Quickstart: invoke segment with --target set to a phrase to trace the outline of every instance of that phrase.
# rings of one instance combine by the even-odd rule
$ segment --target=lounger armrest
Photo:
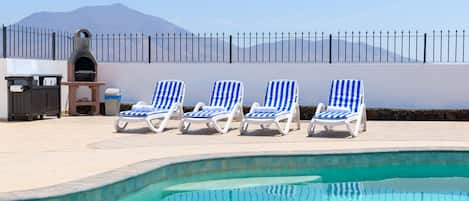
[[[232,108],[230,112],[231,113],[233,114],[239,111],[240,112],[242,113],[243,111],[242,112],[242,107],[240,103],[236,103]]]
[[[202,109],[203,106],[204,108],[205,104],[202,102],[198,102],[194,108],[193,112],[196,112]]]
[[[260,104],[258,102],[254,102],[251,106],[250,108],[250,112],[254,112],[255,108],[260,107]]]
[[[326,108],[325,104],[321,103],[319,103],[316,109],[316,111],[313,118],[319,114],[320,113],[326,111],[327,108]]]
[[[173,103],[170,108],[170,111],[177,111],[178,109],[182,109],[182,106],[184,106],[180,103]]]
[[[295,102],[293,103],[292,104],[292,105],[289,111],[292,112],[290,111],[295,111],[298,107],[298,110],[300,106],[299,103]]]

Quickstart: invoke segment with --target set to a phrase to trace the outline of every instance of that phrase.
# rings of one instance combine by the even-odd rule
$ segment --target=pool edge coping
[[[144,160],[91,176],[71,181],[38,188],[7,192],[0,192],[0,201],[26,200],[37,199],[43,199],[64,196],[69,194],[82,192],[95,189],[107,185],[113,184],[169,165],[186,162],[191,162],[203,160],[230,158],[256,156],[274,156],[297,155],[310,155],[333,154],[352,154],[369,153],[392,152],[421,151],[469,151],[469,147],[456,147],[438,146],[436,147],[415,147],[393,148],[356,148],[328,150],[300,151],[275,151],[253,152],[239,152],[227,153],[205,154],[189,155],[173,157],[157,158]]]

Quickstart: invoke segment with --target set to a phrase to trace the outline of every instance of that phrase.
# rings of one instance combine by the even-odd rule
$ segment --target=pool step
[[[271,177],[253,177],[245,178],[225,179],[186,183],[170,186],[164,189],[167,191],[186,191],[209,190],[215,190],[228,189],[243,188],[261,186],[269,185],[286,184],[304,183],[309,182],[320,181],[322,177],[314,175],[315,176],[293,176]]]

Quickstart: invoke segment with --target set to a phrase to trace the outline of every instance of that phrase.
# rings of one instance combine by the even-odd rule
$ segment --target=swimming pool
[[[301,155],[275,155],[232,157],[200,160],[170,164],[119,182],[88,191],[52,198],[58,200],[89,200],[148,201],[187,201],[194,200],[213,201],[257,201],[296,200],[300,201],[313,200],[412,200],[469,200],[469,152],[457,151],[406,151],[401,152]]]

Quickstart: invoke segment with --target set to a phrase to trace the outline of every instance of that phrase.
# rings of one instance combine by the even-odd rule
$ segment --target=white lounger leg
[[[240,104],[236,104],[234,107],[234,108],[229,115],[225,124],[224,128],[222,129],[217,122],[216,118],[213,122],[214,126],[219,133],[225,134],[229,131],[231,124],[238,113],[239,116],[240,114],[242,118],[243,116],[242,111],[242,107]]]
[[[231,115],[229,118],[228,116],[227,122],[225,124],[224,128],[221,128],[217,121],[215,119],[213,122],[214,127],[218,132],[222,134],[226,134],[228,131],[230,127],[231,123],[233,119],[233,118]]]
[[[246,134],[248,127],[248,122],[247,124],[246,120],[243,119],[240,124],[240,129],[239,127],[240,131],[241,136],[242,135]]]
[[[159,123],[158,128],[157,128],[153,125],[151,121],[153,120],[151,119],[147,119],[147,123],[150,129],[154,132],[159,133],[163,132],[166,127],[167,124],[171,116],[170,116],[171,114],[167,115],[166,115],[163,120]],[[171,111],[170,113],[172,113]]]
[[[326,110],[326,108],[324,104],[323,103],[319,103],[317,107],[314,115],[312,119],[309,124],[307,132],[308,132],[308,136],[313,136],[315,133],[315,129],[317,125],[315,120],[315,116],[322,112]],[[327,132],[328,129],[327,126],[324,126],[324,128]]]
[[[366,107],[363,103],[362,114],[362,121],[361,132],[365,132],[367,129],[367,118],[366,111]]]
[[[295,117],[295,119],[297,127],[297,130],[300,130],[301,129],[300,116],[300,112],[299,105],[296,105],[296,109],[295,114],[296,112]]]
[[[115,124],[115,128],[116,132],[120,132],[124,131],[126,127],[128,124],[128,122],[127,121],[123,121],[123,123],[122,127],[120,123],[122,122],[120,118],[116,120]]]
[[[358,136],[359,133],[365,130],[366,130],[366,111],[365,106],[364,104],[360,106],[359,111],[359,115],[356,121],[355,129],[354,130],[352,134],[353,138],[354,137]]]
[[[292,123],[296,123],[296,129],[299,130],[301,125],[300,124],[300,115],[299,106],[300,105],[296,104],[292,107],[294,107],[293,111],[288,115],[288,118],[284,128],[282,129],[280,125],[280,120],[276,120],[275,124],[276,124],[279,131],[284,135],[288,134],[291,129],[290,128]]]
[[[310,137],[314,135],[315,130],[316,126],[316,124],[313,118],[310,123],[307,130],[308,134],[309,137],[310,135]]]
[[[191,124],[190,122],[186,122],[185,120],[181,120],[180,126],[179,130],[180,128],[180,132],[184,134],[187,133]]]
[[[290,127],[293,120],[293,114],[294,116],[293,112],[288,118],[284,128],[283,131],[281,131],[283,135],[289,134],[287,133],[290,131]]]
[[[153,118],[149,117],[146,121],[150,129],[154,132],[159,133],[163,132],[172,116],[176,111],[178,117],[182,117],[182,113],[179,111],[182,111],[182,106],[179,104],[172,106],[169,111],[164,117],[163,119],[159,124],[157,129],[154,124],[152,122]]]
[[[158,131],[157,127],[156,129],[151,120],[151,119],[145,119],[145,121],[147,124],[147,125],[150,129],[151,130],[154,132],[158,132]]]

